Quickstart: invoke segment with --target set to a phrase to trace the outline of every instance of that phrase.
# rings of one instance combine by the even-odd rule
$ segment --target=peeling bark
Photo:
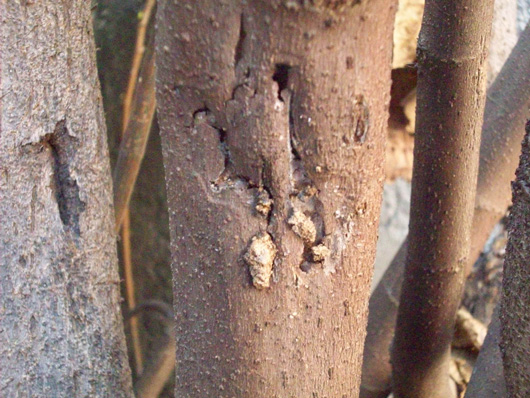
[[[293,1],[252,2],[203,0],[188,4],[182,2],[161,4],[158,14],[158,99],[170,213],[175,308],[177,325],[177,396],[357,396],[364,330],[383,179],[384,140],[389,98],[392,31],[395,4],[380,0],[360,3],[356,1],[303,2]],[[263,251],[253,245],[268,236],[276,249]],[[251,267],[259,264],[259,285]],[[268,265],[273,257],[272,277],[268,280]]]
[[[0,1],[0,70],[0,242],[0,297],[2,312],[0,319],[0,366],[2,370],[1,395],[8,397],[132,397],[132,389],[119,304],[120,300],[113,223],[110,170],[99,87],[96,72],[89,2],[72,1],[50,1],[28,2]]]

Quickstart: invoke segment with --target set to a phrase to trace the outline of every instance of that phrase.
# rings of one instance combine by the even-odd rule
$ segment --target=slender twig
[[[131,109],[138,79],[140,68],[145,50],[145,43],[146,31],[156,0],[147,0],[145,5],[143,14],[137,29],[137,35],[131,70],[128,85],[123,104],[122,121],[122,142],[120,148],[120,156],[124,144],[129,141],[126,137],[134,135],[128,129],[131,117]],[[135,298],[134,280],[132,270],[130,239],[130,220],[128,207],[129,197],[124,202],[125,206],[116,207],[116,198],[115,203],[117,218],[115,229],[117,233],[123,223],[122,234],[122,253],[124,266],[125,286],[128,309],[136,307]],[[138,375],[143,372],[143,361],[138,329],[138,322],[136,317],[131,320],[131,332],[136,371]],[[153,116],[151,115],[148,123],[147,133],[141,132],[145,136],[148,134]],[[115,193],[123,190],[120,188],[116,189],[116,172],[115,175],[114,187]],[[136,170],[132,185],[133,187],[138,171]],[[145,144],[141,153],[142,158],[145,150]],[[142,159],[137,162],[139,168]],[[132,186],[130,192],[132,193]]]
[[[146,362],[143,373],[138,379],[135,384],[135,392],[137,398],[157,398],[173,372],[175,367],[176,357],[176,349],[175,332],[173,329],[173,312],[171,306],[163,302],[155,300],[150,300],[142,303],[128,313],[125,319],[134,319],[140,312],[147,311],[151,312],[154,311],[161,314],[165,332],[158,342],[154,355],[152,355],[150,360]]]
[[[143,14],[138,26],[135,47],[129,81],[123,105],[122,124],[122,131],[125,132],[129,119],[131,111],[131,106],[140,68],[145,50],[145,40],[147,28],[153,10],[157,0],[147,0],[144,9]]]
[[[130,219],[128,209],[123,220],[123,227],[121,233],[122,257],[124,268],[124,275],[126,299],[129,310],[136,307],[134,283],[134,278],[132,270],[132,266],[130,240]],[[131,333],[136,374],[138,375],[143,372],[143,359],[138,328],[138,319],[135,317],[130,320],[130,329]]]
[[[133,191],[145,150],[154,115],[156,103],[155,96],[155,81],[154,52],[152,48],[146,53],[143,61],[140,76],[136,88],[132,104],[132,112],[130,117],[121,143],[117,162],[114,171],[114,199],[116,223],[115,225],[116,231],[118,231],[127,210],[129,201]]]

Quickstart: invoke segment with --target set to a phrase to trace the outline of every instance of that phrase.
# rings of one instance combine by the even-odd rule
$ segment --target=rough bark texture
[[[471,238],[471,250],[467,266],[468,272],[482,249],[491,229],[503,216],[510,202],[509,183],[513,178],[519,155],[517,149],[524,134],[516,126],[522,126],[529,113],[528,109],[530,102],[530,30],[526,28],[503,68],[488,91],[481,145],[479,173]],[[407,241],[405,241],[372,295],[369,307],[369,317],[363,367],[363,381],[362,396],[366,398],[373,397],[386,397],[391,388],[390,348],[393,337],[404,271],[404,263]]]
[[[487,335],[474,368],[470,382],[466,391],[465,398],[506,398],[507,395],[502,364],[502,359],[499,346],[500,338],[500,325],[498,311],[497,307],[493,314],[490,326],[489,326]]]
[[[28,2],[0,1],[1,126],[0,131],[0,296],[1,303],[0,340],[1,395],[9,397],[132,397],[132,390],[120,309],[119,281],[113,228],[112,193],[104,121],[96,72],[89,2],[71,0]]]
[[[389,98],[392,32],[395,5],[384,0],[323,2],[273,1],[244,2],[203,0],[192,3],[161,3],[157,18],[158,99],[170,213],[175,308],[177,325],[177,396],[326,397],[356,396],[359,389],[361,357],[383,179],[384,140]]]
[[[423,21],[418,44],[418,62],[417,113],[411,203],[411,216],[405,275],[398,313],[392,356],[394,395],[398,398],[450,397],[455,395],[449,382],[450,346],[453,335],[455,315],[461,298],[469,249],[478,167],[481,129],[485,98],[485,63],[493,9],[493,0],[467,0],[448,2],[434,0],[426,2]]]
[[[160,139],[155,115],[154,121],[143,160],[130,203],[132,259],[137,301],[140,305],[148,300],[156,299],[168,303],[172,303],[171,271],[170,267],[168,215]],[[118,144],[121,128],[123,96],[128,81],[138,19],[137,14],[142,8],[143,1],[133,0],[99,0],[94,20],[97,45],[101,50],[97,52],[99,73],[102,85],[104,105],[109,136],[109,145],[111,152],[111,161],[116,161],[119,148]],[[148,316],[141,314],[140,332],[144,355],[148,363],[160,348],[160,343],[166,341],[164,324],[156,318]],[[164,396],[173,396],[172,387],[165,389]],[[150,26],[148,35],[152,34]]]
[[[530,120],[526,125],[526,135],[523,141],[521,158],[515,181],[512,185],[513,195],[513,202],[508,227],[509,235],[504,266],[503,285],[503,293],[500,312],[501,324],[501,347],[506,385],[510,397],[528,397],[530,393],[530,363],[528,359],[530,355],[530,315],[528,311],[530,304],[530,178]]]

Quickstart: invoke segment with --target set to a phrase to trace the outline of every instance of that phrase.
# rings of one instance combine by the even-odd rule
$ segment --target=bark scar
[[[72,175],[70,169],[70,163],[74,157],[75,151],[74,138],[70,136],[66,127],[66,120],[61,120],[56,125],[53,133],[47,134],[43,137],[42,143],[50,149],[54,162],[55,194],[61,221],[66,228],[72,231],[78,236],[80,235],[80,227],[79,223],[80,215],[85,209],[86,205],[80,198],[79,193],[79,187],[77,181]]]

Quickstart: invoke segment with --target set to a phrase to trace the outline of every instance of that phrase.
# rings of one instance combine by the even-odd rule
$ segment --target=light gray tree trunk
[[[7,397],[132,397],[132,391],[120,311],[119,280],[117,269],[108,153],[99,87],[96,74],[89,2],[78,0],[52,1],[21,1],[1,0],[0,6],[0,247],[0,395]]]

